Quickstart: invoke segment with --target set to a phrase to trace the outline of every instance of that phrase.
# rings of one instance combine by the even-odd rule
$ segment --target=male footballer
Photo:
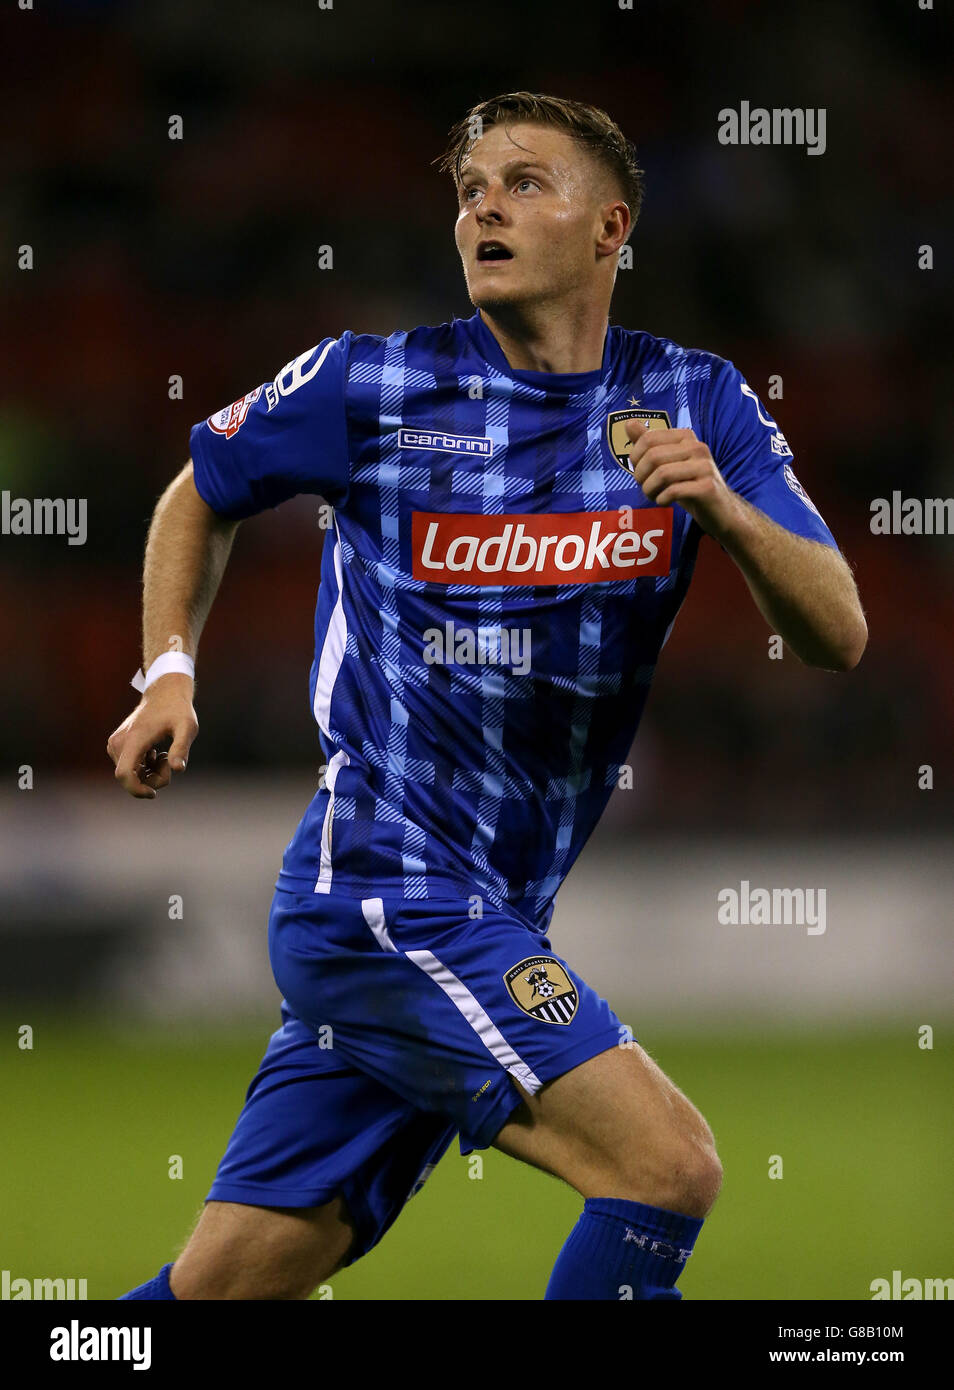
[[[785,436],[730,361],[608,322],[618,260],[640,210],[643,183],[633,147],[604,111],[572,101],[519,92],[480,103],[454,128],[443,162],[457,189],[456,242],[475,315],[384,337],[347,333],[324,339],[236,403],[192,428],[190,461],[159,499],[145,553],[141,702],[107,741],[117,780],[134,798],[154,798],[186,764],[198,727],[192,700],[194,656],[240,521],[301,493],[321,495],[335,510],[322,557],[309,690],[327,772],[285,852],[270,914],[267,941],[283,1008],[192,1236],[179,1258],[123,1298],[298,1300],[374,1247],[456,1136],[463,1154],[490,1146],[565,1180],[584,1200],[544,1292],[550,1300],[680,1299],[676,1284],[721,1186],[722,1170],[708,1123],[639,1045],[621,1048],[621,1020],[548,939],[555,895],[605,808],[641,717],[656,662],[688,588],[701,535],[711,535],[739,567],[762,615],[803,663],[839,672],[856,666],[868,633],[849,565],[792,470]]]

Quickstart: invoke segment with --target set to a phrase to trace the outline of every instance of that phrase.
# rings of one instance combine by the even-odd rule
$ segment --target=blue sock
[[[681,1293],[675,1286],[704,1221],[631,1200],[590,1198],[584,1202],[584,1210],[558,1256],[545,1295],[546,1300],[682,1299]]]
[[[122,1295],[118,1301],[129,1300],[169,1300],[176,1301],[169,1283],[169,1273],[173,1267],[171,1262],[162,1267],[158,1275],[148,1282]]]

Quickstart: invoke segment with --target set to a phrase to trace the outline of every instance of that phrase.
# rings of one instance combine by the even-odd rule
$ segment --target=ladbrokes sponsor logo
[[[617,581],[646,576],[664,576],[669,573],[673,514],[670,508],[623,509],[619,511],[565,513],[540,516],[525,514],[481,515],[414,512],[412,520],[413,578],[436,583],[479,585],[541,585]],[[622,525],[623,517],[632,525]]]

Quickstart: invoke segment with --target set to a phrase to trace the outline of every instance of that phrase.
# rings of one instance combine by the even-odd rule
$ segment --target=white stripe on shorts
[[[387,929],[383,907],[383,901],[380,897],[361,901],[362,912],[368,925],[383,950],[393,952],[398,950],[391,939]]]
[[[520,1059],[466,986],[429,950],[412,950],[403,954],[434,980],[452,1001],[498,1063],[517,1079],[528,1093],[536,1094],[542,1084],[529,1066]],[[388,932],[381,897],[362,900],[362,912],[369,927],[383,950],[397,953],[397,949]]]
[[[531,1094],[536,1094],[542,1084],[527,1064],[515,1053],[476,999],[462,982],[429,950],[413,950],[405,953],[407,958],[417,965],[435,981],[452,1001],[496,1060]]]

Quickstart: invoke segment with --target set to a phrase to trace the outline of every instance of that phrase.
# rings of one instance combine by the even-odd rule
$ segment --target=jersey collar
[[[577,373],[551,373],[535,371],[516,370],[510,366],[497,340],[477,312],[469,319],[459,321],[470,339],[485,360],[503,375],[546,391],[573,393],[585,391],[599,385],[609,371],[611,358],[611,338],[612,326],[608,327],[604,343],[602,366],[599,370]]]

